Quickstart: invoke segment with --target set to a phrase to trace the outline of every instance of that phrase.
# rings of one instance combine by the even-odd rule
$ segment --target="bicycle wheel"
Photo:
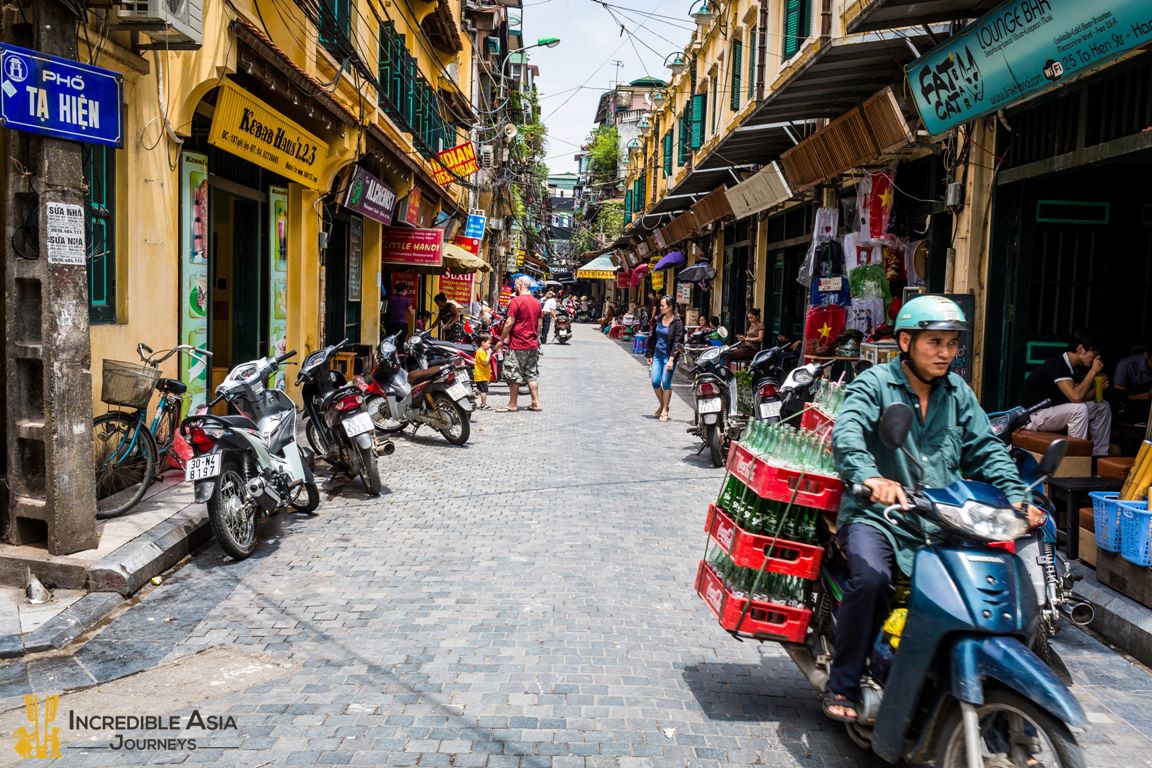
[[[153,435],[157,452],[157,459],[155,469],[155,477],[159,478],[169,467],[168,463],[169,459],[174,459],[177,469],[183,464],[182,460],[171,451],[178,426],[182,402],[179,398],[165,398],[160,401],[163,411],[153,425]]]
[[[118,411],[98,416],[93,423],[93,438],[97,519],[108,519],[124,514],[140,501],[153,479],[156,461],[156,445],[151,433],[133,416]]]

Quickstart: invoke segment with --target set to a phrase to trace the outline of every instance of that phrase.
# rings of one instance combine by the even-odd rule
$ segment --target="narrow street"
[[[401,440],[395,457],[382,460],[385,495],[367,499],[355,485],[327,486],[318,516],[268,523],[256,556],[234,564],[213,544],[70,654],[0,666],[7,732],[25,722],[22,695],[29,688],[40,695],[96,685],[95,689],[62,696],[58,718],[64,765],[206,764],[249,767],[318,764],[588,768],[607,766],[879,766],[822,716],[814,693],[776,644],[737,643],[718,627],[692,586],[707,505],[720,489],[721,473],[695,454],[686,401],[674,398],[671,423],[658,423],[642,362],[589,326],[579,325],[571,346],[546,346],[541,368],[543,413],[479,413],[468,446],[455,449],[430,432]],[[1152,766],[1152,675],[1068,626],[1059,644],[1093,724],[1081,737],[1092,766]],[[236,723],[220,730],[70,730],[68,715],[179,715],[185,723],[192,709]],[[194,738],[196,749],[111,750],[117,734],[133,739]],[[496,387],[493,403],[502,404],[504,387]],[[15,759],[9,747],[0,763]]]

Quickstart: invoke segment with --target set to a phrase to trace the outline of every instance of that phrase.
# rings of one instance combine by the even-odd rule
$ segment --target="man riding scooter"
[[[823,705],[824,714],[837,721],[856,721],[860,698],[860,685],[872,646],[885,619],[893,589],[893,566],[910,575],[914,552],[925,542],[920,534],[883,516],[884,507],[895,504],[910,508],[904,489],[918,486],[943,487],[964,477],[983,481],[1003,491],[1034,528],[1044,522],[1044,512],[1028,503],[1030,495],[1004,445],[997,439],[971,388],[949,368],[959,349],[959,335],[970,328],[961,308],[951,300],[937,296],[915,297],[901,308],[894,328],[902,355],[895,361],[865,370],[848,387],[846,399],[838,412],[832,438],[838,472],[847,484],[860,484],[872,491],[870,500],[845,494],[839,511],[837,541],[848,562],[850,576],[837,617],[835,652]],[[904,402],[917,412],[905,445],[924,467],[922,476],[903,451],[888,450],[880,441],[877,425],[886,406]],[[923,524],[930,534],[932,523]]]

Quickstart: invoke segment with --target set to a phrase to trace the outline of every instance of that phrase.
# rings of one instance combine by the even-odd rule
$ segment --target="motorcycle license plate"
[[[189,459],[185,467],[185,481],[199,481],[218,476],[221,470],[221,454],[217,453]]]
[[[467,397],[470,393],[469,388],[462,383],[456,382],[447,389],[447,393],[450,398],[454,400],[459,400]]]
[[[722,410],[722,401],[718,398],[711,398],[698,401],[698,410],[699,414],[717,413]]]
[[[345,419],[342,422],[344,430],[349,437],[353,437],[373,430],[374,426],[370,416],[366,413],[360,413]]]
[[[760,418],[763,419],[775,418],[779,416],[781,411],[781,402],[777,401],[769,401],[760,403]]]

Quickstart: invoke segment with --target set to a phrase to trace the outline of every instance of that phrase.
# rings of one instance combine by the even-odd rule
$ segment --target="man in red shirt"
[[[530,294],[530,281],[528,277],[522,276],[514,282],[516,295],[509,304],[506,318],[496,349],[507,343],[509,353],[505,360],[504,375],[509,384],[509,399],[505,408],[496,409],[500,412],[514,412],[519,410],[517,404],[520,384],[527,383],[531,394],[530,411],[540,411],[538,383],[539,340],[542,322],[542,311],[540,303]]]

